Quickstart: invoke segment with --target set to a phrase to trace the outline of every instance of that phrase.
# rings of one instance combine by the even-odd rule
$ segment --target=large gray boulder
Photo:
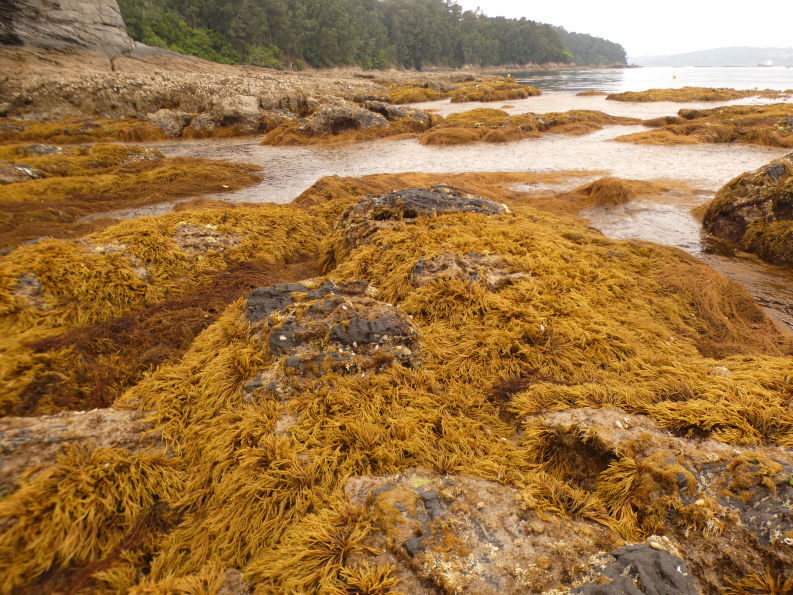
[[[36,46],[48,48],[85,48],[99,51],[111,58],[131,50],[134,42],[128,35],[116,0],[1,0],[0,5],[0,43]]]
[[[236,95],[232,96],[219,98],[216,102],[212,110],[212,114],[216,122],[220,122],[221,126],[241,126],[250,131],[256,131],[260,128],[262,120],[262,114],[260,111],[260,101],[258,97],[250,95]]]
[[[321,105],[312,115],[305,127],[305,132],[317,136],[333,134],[338,134],[347,130],[367,129],[388,126],[388,122],[383,115],[365,109],[355,104],[339,98],[335,98]]]
[[[169,138],[173,138],[181,136],[182,132],[191,122],[191,115],[185,112],[166,109],[162,109],[148,116],[148,120],[152,125],[157,126],[162,129]]]

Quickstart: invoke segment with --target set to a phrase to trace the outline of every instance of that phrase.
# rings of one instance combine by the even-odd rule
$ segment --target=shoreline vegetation
[[[480,11],[465,11],[457,3],[440,0],[329,0],[319,3],[308,0],[258,0],[204,1],[120,0],[119,5],[130,37],[139,42],[226,64],[243,63],[279,69],[352,65],[374,70],[394,67],[421,70],[426,67],[458,68],[466,64],[487,67],[507,64],[556,63],[586,65],[627,65],[626,54],[620,45],[594,36],[568,32],[563,29],[525,19],[491,18]]]

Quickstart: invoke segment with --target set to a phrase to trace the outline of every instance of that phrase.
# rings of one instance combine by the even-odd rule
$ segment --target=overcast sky
[[[563,27],[569,31],[592,34],[622,44],[629,56],[673,54],[729,46],[780,47],[793,47],[793,0],[769,0],[743,3],[709,0],[669,0],[654,3],[634,0],[580,0],[529,2],[525,0],[455,0],[466,10],[481,8],[487,16],[522,17]]]

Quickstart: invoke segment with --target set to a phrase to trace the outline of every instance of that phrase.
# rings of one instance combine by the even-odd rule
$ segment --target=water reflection
[[[543,90],[572,91],[595,89],[607,92],[638,91],[654,88],[677,88],[685,86],[722,87],[737,89],[771,89],[782,90],[793,89],[793,68],[776,67],[643,67],[641,68],[550,71],[513,72],[509,74],[518,81],[535,86]]]

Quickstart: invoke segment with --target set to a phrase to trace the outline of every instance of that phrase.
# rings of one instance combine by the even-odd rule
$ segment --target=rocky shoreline
[[[222,66],[138,45],[109,55],[89,49],[0,47],[0,206],[0,593],[197,593],[224,595],[319,593],[396,595],[400,593],[789,594],[793,561],[793,386],[790,375],[793,338],[769,320],[745,288],[681,251],[645,242],[608,240],[578,215],[585,207],[614,206],[675,191],[676,183],[600,177],[580,185],[581,172],[406,174],[322,178],[289,204],[229,203],[200,196],[253,185],[269,172],[245,164],[165,156],[132,142],[258,134],[270,146],[341,143],[403,137],[425,144],[502,143],[549,134],[583,135],[605,126],[643,124],[650,128],[629,143],[745,142],[780,147],[791,141],[789,104],[688,111],[651,122],[592,111],[512,115],[483,105],[445,117],[409,106],[409,98],[447,97],[492,102],[537,95],[512,81],[480,72],[286,72]],[[726,184],[705,214],[705,229],[775,262],[790,265],[793,163],[790,155]],[[123,221],[90,218],[115,206],[156,204],[177,197],[192,198],[169,213]]]

